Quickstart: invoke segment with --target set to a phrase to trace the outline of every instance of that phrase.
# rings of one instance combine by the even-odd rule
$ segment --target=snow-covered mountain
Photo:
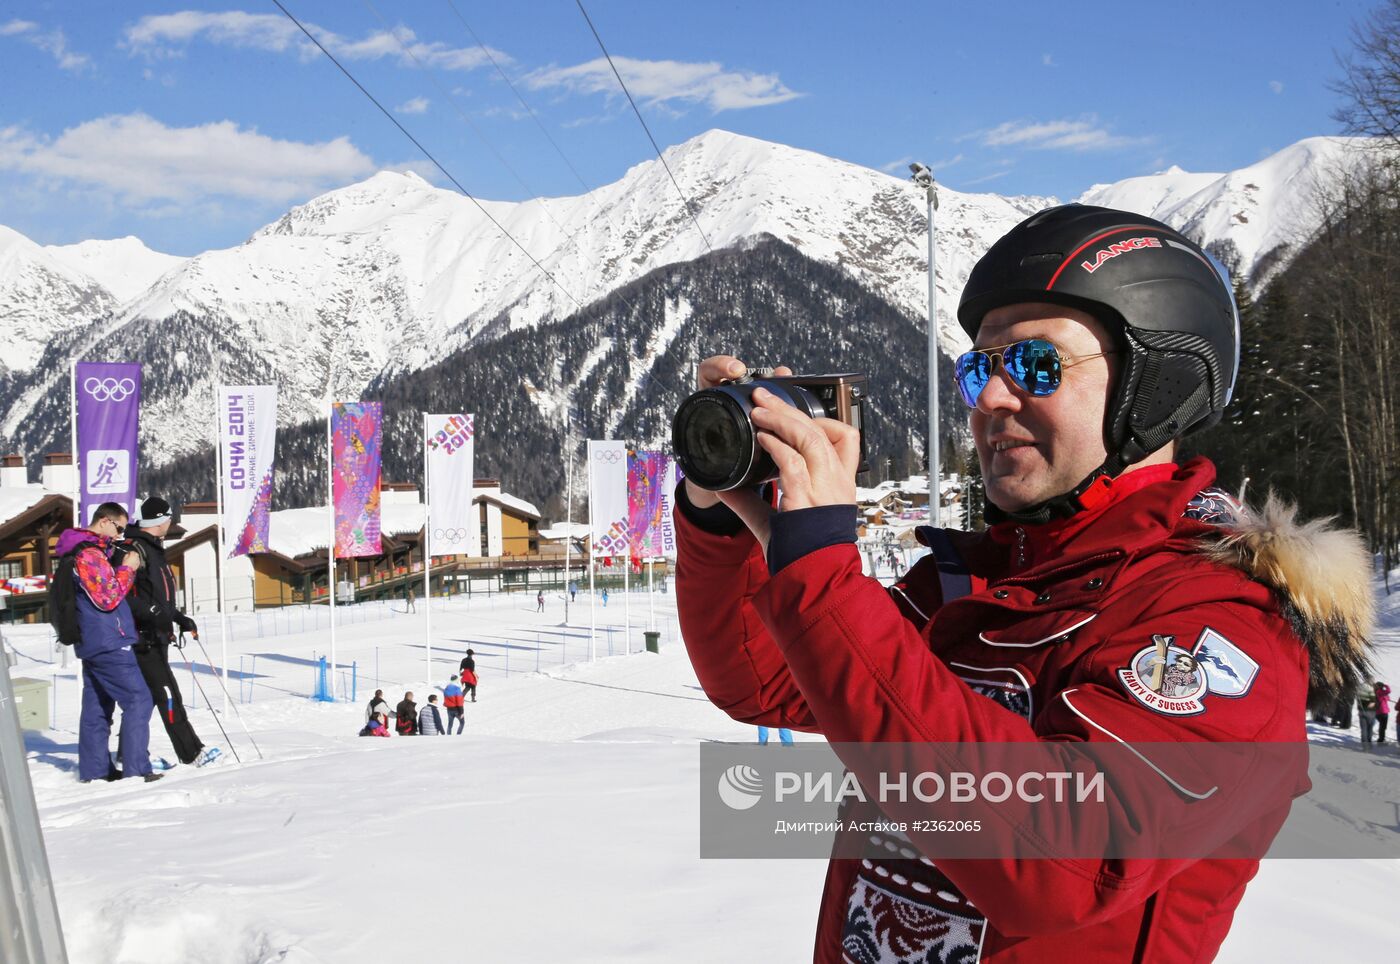
[[[1162,173],[1093,187],[1079,198],[1080,202],[1136,211],[1168,223],[1205,244],[1213,244],[1238,256],[1238,271],[1256,287],[1290,257],[1290,253],[1313,232],[1320,220],[1315,190],[1330,183],[1339,171],[1353,164],[1369,141],[1360,138],[1312,137],[1296,143],[1248,167],[1224,174],[1193,174],[1174,167]]]
[[[70,245],[45,247],[46,252],[59,262],[84,273],[107,289],[118,302],[124,303],[149,289],[165,274],[188,259],[153,251],[133,236],[110,240],[90,240]]]
[[[117,300],[109,290],[90,276],[57,258],[49,251],[16,232],[0,225],[0,325],[5,333],[4,347],[0,354],[0,374],[30,370],[40,357],[46,344],[56,335],[66,331],[85,327],[112,311]],[[6,407],[13,401],[5,398]]]
[[[193,450],[207,439],[206,419],[190,419],[191,403],[205,411],[216,382],[276,381],[281,387],[281,417],[288,424],[316,415],[328,395],[354,398],[374,380],[419,370],[467,344],[569,315],[657,269],[771,234],[812,259],[833,266],[915,319],[926,312],[925,210],[923,192],[901,178],[817,154],[714,129],[667,151],[665,159],[694,206],[693,221],[660,162],[639,163],[616,182],[581,196],[477,204],[412,175],[385,172],[297,207],[235,247],[182,260],[149,252],[134,239],[43,249],[8,231],[0,240],[0,318],[13,318],[36,333],[0,385],[0,435],[14,439],[60,388],[73,356],[140,359],[151,365],[142,421],[157,460]],[[1192,175],[1178,170],[1093,188],[1082,200],[1133,208],[1184,227],[1203,242],[1230,241],[1250,269],[1282,241],[1307,233],[1306,206],[1297,203],[1303,181],[1344,151],[1347,142],[1315,137],[1232,175]],[[967,194],[940,187],[937,233],[939,327],[947,350],[954,354],[968,344],[954,320],[955,300],[976,258],[1011,225],[1055,199]],[[545,399],[562,413],[574,398]],[[528,257],[497,225],[518,239]]]
[[[164,272],[185,260],[152,251],[133,236],[111,241],[88,241],[68,246],[41,246],[13,230],[0,225],[0,324],[5,332],[4,350],[0,355],[0,373],[29,371],[39,360],[46,345],[62,334],[86,328],[115,312],[121,303],[151,287]]]

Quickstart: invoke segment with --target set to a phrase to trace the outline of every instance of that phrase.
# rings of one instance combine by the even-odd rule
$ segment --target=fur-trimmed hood
[[[1203,552],[1214,561],[1240,569],[1278,594],[1283,613],[1310,653],[1309,707],[1330,712],[1338,698],[1354,699],[1361,686],[1375,678],[1370,659],[1375,617],[1370,555],[1357,531],[1333,526],[1331,518],[1299,522],[1297,507],[1270,494],[1262,507],[1237,509],[1229,519],[1220,519],[1221,537],[1203,543]]]

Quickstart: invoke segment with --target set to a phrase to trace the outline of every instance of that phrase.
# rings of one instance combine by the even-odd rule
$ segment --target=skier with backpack
[[[83,688],[79,727],[79,781],[84,783],[139,776],[150,782],[162,776],[152,771],[148,748],[150,717],[153,703],[132,649],[139,639],[130,608],[125,604],[142,562],[138,552],[116,550],[116,541],[129,517],[121,504],[109,502],[98,506],[88,527],[67,529],[57,539],[58,564],[50,586],[50,618],[60,643],[74,646],[76,656],[82,661]],[[123,722],[119,738],[120,772],[113,764],[108,751],[114,711],[120,705]]]

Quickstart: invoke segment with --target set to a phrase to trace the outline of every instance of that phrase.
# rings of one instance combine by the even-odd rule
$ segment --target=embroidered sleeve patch
[[[1180,716],[1195,715],[1205,711],[1204,699],[1208,694],[1237,699],[1249,692],[1260,666],[1238,647],[1215,630],[1205,627],[1190,650],[1176,644],[1177,637],[1172,635],[1153,635],[1151,644],[1135,653],[1128,667],[1118,670],[1119,680],[1131,696],[1150,709],[1163,714]]]
[[[1183,515],[1204,523],[1216,525],[1231,525],[1244,516],[1244,506],[1226,490],[1214,487],[1199,491],[1187,505]]]

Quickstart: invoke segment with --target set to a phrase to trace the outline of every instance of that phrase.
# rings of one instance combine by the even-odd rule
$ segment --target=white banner
[[[674,519],[675,507],[675,491],[678,485],[680,472],[677,462],[674,458],[669,458],[662,486],[661,540],[663,556],[674,561],[677,557],[677,545]]]
[[[427,456],[428,490],[424,497],[430,499],[431,528],[428,550],[433,557],[456,555],[480,556],[480,519],[473,503],[474,443],[474,415],[460,414],[427,414],[425,445]]]
[[[223,523],[229,558],[267,550],[271,490],[273,481],[277,415],[276,386],[217,386],[219,440],[223,475],[221,482],[224,505]]]
[[[621,441],[603,441],[589,440],[587,446],[589,473],[589,518],[593,556],[628,556],[628,527],[629,509],[628,486],[628,463],[626,445]]]

